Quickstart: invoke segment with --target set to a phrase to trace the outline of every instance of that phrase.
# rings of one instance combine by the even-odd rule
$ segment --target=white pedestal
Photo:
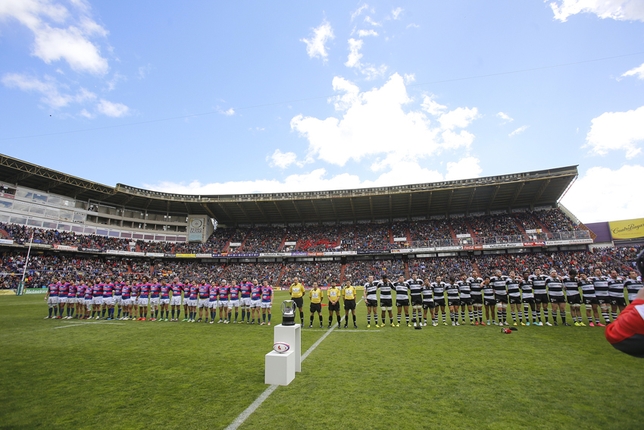
[[[288,385],[295,377],[295,354],[293,350],[283,353],[279,353],[275,351],[271,351],[265,355],[265,383],[272,385]]]
[[[301,324],[296,324],[292,326],[286,326],[279,324],[274,327],[274,342],[284,342],[290,345],[290,351],[293,351],[295,355],[294,359],[295,363],[295,372],[301,372]]]

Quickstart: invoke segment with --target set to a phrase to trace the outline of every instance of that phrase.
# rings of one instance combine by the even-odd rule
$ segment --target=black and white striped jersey
[[[404,282],[397,282],[399,281],[393,283],[396,294],[396,299],[397,301],[401,301],[408,300],[409,287],[407,283],[403,281]]]
[[[483,279],[479,277],[475,278],[471,277],[466,280],[470,284],[471,294],[474,298],[481,297],[483,289]]]
[[[442,281],[440,282],[434,282],[432,283],[432,287],[434,294],[434,299],[436,300],[440,299],[444,299],[445,285],[446,284]]]
[[[593,282],[594,286],[595,293],[597,298],[607,298],[609,295],[609,290],[608,277],[601,275],[603,276],[588,278]]]
[[[617,278],[609,278],[608,284],[609,288],[609,297],[619,297],[624,298],[624,279],[618,276]]]
[[[447,293],[447,296],[448,300],[458,300],[459,298],[459,291],[458,287],[456,283],[452,284],[450,283],[446,283],[445,285],[445,289]]]
[[[546,280],[546,285],[548,293],[551,297],[560,297],[564,296],[563,287],[563,279],[557,276],[555,277],[548,277]]]
[[[543,294],[543,295],[547,294],[546,281],[548,277],[544,275],[536,275],[532,274],[534,275],[530,275],[529,280],[532,282],[534,294]]]
[[[629,301],[633,301],[640,290],[642,289],[643,285],[640,277],[636,278],[638,279],[634,279],[628,278],[624,283],[625,288],[627,289],[628,299]]]
[[[427,284],[423,286],[422,293],[423,302],[425,303],[429,303],[433,302],[433,290],[431,284]]]
[[[520,284],[522,279],[520,278],[508,278],[507,288],[508,296],[517,298],[521,296]]]
[[[531,281],[523,279],[520,283],[519,286],[521,290],[523,299],[533,299],[534,297],[533,286]]]
[[[406,282],[408,282],[410,297],[413,302],[418,302],[423,301],[421,297],[423,285],[422,280],[418,280],[412,283],[410,283],[411,280]]]
[[[578,278],[571,278],[571,277],[567,275],[562,278],[565,291],[567,296],[577,296],[580,294],[579,291],[579,283],[577,279]]]
[[[392,298],[392,292],[394,288],[394,286],[390,281],[386,281],[386,282],[381,281],[378,283],[378,287],[380,291],[380,299],[383,300],[391,300]]]
[[[583,298],[595,298],[596,296],[594,283],[590,280],[586,280],[580,279],[579,281],[579,285],[581,289],[582,293]]]
[[[490,276],[490,283],[492,286],[495,295],[507,296],[507,289],[508,277],[503,275],[499,276]]]
[[[471,288],[469,283],[465,281],[461,280],[460,280],[456,282],[456,284],[459,290],[459,297],[462,299],[470,299],[471,297]]]
[[[364,290],[366,295],[366,299],[369,300],[377,300],[377,298],[378,282],[373,281],[375,282],[367,282],[364,286]]]

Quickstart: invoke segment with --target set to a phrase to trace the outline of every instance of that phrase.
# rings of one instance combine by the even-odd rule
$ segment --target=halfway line
[[[280,385],[270,385],[257,399],[234,420],[225,430],[235,430],[239,428],[251,414],[255,412],[261,405]],[[302,361],[309,356],[326,337],[335,330],[336,326],[334,324],[333,327],[327,330],[321,338],[317,341],[302,355],[301,360]],[[356,305],[360,303],[362,299],[359,300]],[[344,317],[340,320],[343,321]]]

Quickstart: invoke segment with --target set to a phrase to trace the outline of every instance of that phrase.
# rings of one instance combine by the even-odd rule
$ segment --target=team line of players
[[[273,289],[265,280],[261,285],[255,278],[252,282],[244,278],[239,284],[235,279],[230,284],[223,278],[220,285],[211,285],[204,279],[200,282],[187,281],[183,284],[177,277],[169,284],[164,278],[159,282],[157,278],[148,279],[144,277],[141,282],[132,283],[119,277],[113,282],[107,277],[103,280],[96,278],[91,282],[60,280],[55,279],[48,285],[45,299],[48,304],[49,312],[46,318],[67,319],[92,319],[154,321],[179,321],[183,307],[185,322],[206,322],[215,323],[219,311],[218,323],[248,323],[271,324],[271,311],[273,299]]]
[[[508,304],[513,325],[558,325],[558,315],[564,326],[569,326],[566,314],[566,303],[570,306],[572,319],[575,326],[585,326],[580,306],[585,305],[589,326],[604,326],[615,320],[626,306],[626,295],[631,302],[642,287],[641,277],[633,270],[624,278],[614,271],[605,276],[600,269],[596,269],[591,277],[572,269],[562,276],[554,269],[547,275],[537,268],[533,274],[526,271],[520,276],[512,271],[506,276],[499,270],[488,276],[483,277],[476,271],[469,277],[465,274],[447,277],[437,276],[434,281],[422,280],[416,272],[406,281],[402,275],[394,283],[385,276],[377,281],[370,275],[364,287],[364,299],[367,309],[367,328],[371,327],[372,316],[376,327],[385,327],[387,315],[390,325],[400,327],[404,310],[406,326],[428,325],[428,316],[433,326],[439,325],[439,312],[444,325],[448,325],[446,315],[449,310],[451,324],[455,326],[465,323],[466,310],[471,325],[510,325],[508,314]],[[315,311],[323,293],[309,292],[311,299],[311,310],[310,327],[312,327]],[[301,298],[303,289],[297,280],[291,286],[291,294],[294,300]],[[302,325],[304,320],[301,303],[298,303]],[[396,321],[393,314],[394,302],[397,309]],[[378,308],[380,308],[380,325],[378,317]],[[332,317],[330,308],[329,327]],[[483,308],[485,308],[485,321],[483,317]],[[410,322],[410,304],[412,310]]]

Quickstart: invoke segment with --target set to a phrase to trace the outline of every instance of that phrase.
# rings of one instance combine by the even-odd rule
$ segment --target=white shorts
[[[251,305],[251,298],[249,297],[247,298],[242,298],[241,301],[241,305],[244,307],[250,307]]]
[[[91,299],[86,299],[85,298],[84,303],[85,306],[88,311],[92,310],[93,302],[93,300]]]
[[[208,308],[213,309],[217,309],[218,307],[218,302],[216,301],[209,301],[208,304]]]
[[[160,298],[156,297],[154,298],[150,298],[150,300],[149,302],[151,306],[158,306],[160,302]]]
[[[47,304],[50,306],[58,305],[59,303],[59,297],[55,296],[56,297],[52,296],[48,298]]]
[[[103,297],[94,297],[93,300],[93,304],[96,305],[102,305],[103,303]]]
[[[68,302],[68,298],[66,297],[60,297],[59,295],[58,299],[58,303],[61,304],[66,304]]]
[[[76,298],[74,297],[68,297],[67,299],[67,303],[70,304],[76,304]]]
[[[228,303],[228,308],[230,309],[234,308],[238,308],[240,304],[240,301],[238,300],[230,300]]]
[[[163,305],[168,305],[170,303],[170,299],[169,298],[167,299],[162,299],[164,298],[160,299],[160,304]]]
[[[181,296],[172,296],[171,298],[170,305],[175,306],[180,306],[181,304]]]
[[[198,301],[198,307],[201,308],[205,308],[210,307],[209,304],[209,299],[205,299],[199,298]]]
[[[114,303],[117,305],[121,305],[122,303],[122,296],[114,296]]]
[[[140,306],[147,307],[149,302],[149,298],[138,298],[137,303]]]
[[[132,299],[121,299],[121,306],[130,306],[132,303]]]
[[[187,299],[185,302],[185,304],[189,307],[196,307],[197,305],[197,299]]]
[[[112,297],[104,297],[103,300],[103,304],[107,306],[113,306],[115,302],[114,298]]]
[[[264,309],[271,309],[272,305],[272,303],[268,302],[262,302],[261,304],[261,308]]]
[[[253,308],[260,308],[261,306],[261,300],[252,300],[250,305],[252,309]]]

